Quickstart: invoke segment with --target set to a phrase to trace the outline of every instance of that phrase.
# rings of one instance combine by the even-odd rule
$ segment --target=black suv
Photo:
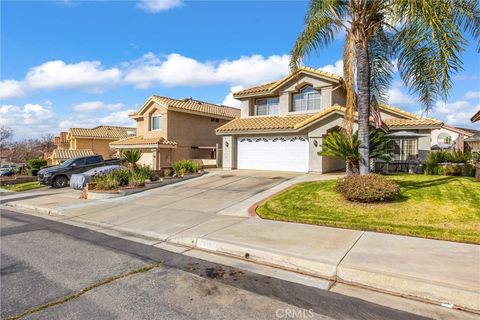
[[[69,181],[72,174],[82,173],[96,167],[108,165],[116,165],[121,163],[121,159],[103,160],[102,155],[96,155],[94,156],[80,157],[68,159],[60,165],[46,168],[39,171],[37,177],[38,181],[40,184],[52,186],[56,188],[61,188],[69,186]]]

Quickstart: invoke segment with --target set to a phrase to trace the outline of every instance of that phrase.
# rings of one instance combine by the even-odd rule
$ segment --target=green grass
[[[445,240],[480,244],[480,182],[474,178],[464,177],[432,176],[424,175],[391,175],[387,178],[397,181],[401,187],[401,195],[399,199],[389,203],[367,204],[353,203],[346,200],[339,194],[334,191],[336,180],[302,183],[268,200],[257,209],[257,213],[263,218],[275,220],[287,221],[397,234]]]
[[[35,189],[43,187],[42,185],[35,181],[36,182],[29,182],[16,184],[10,185],[5,185],[1,187],[1,188],[12,191],[19,192]]]

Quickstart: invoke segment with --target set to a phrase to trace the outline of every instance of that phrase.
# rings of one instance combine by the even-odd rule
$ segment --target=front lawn
[[[0,188],[2,188],[8,190],[17,192],[26,191],[39,188],[44,187],[44,186],[35,181],[36,182],[29,182],[16,184],[10,185],[5,185]]]
[[[445,240],[480,244],[480,182],[473,178],[465,177],[431,176],[425,175],[391,175],[387,178],[397,181],[401,187],[401,197],[395,202],[375,204],[363,204],[350,202],[334,191],[336,180],[303,183],[289,190],[270,199],[258,208],[257,212],[262,218],[322,225],[337,227],[381,232]]]

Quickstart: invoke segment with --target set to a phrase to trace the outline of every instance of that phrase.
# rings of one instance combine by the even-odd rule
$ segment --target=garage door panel
[[[308,172],[308,140],[302,136],[285,136],[283,137],[259,137],[239,138],[237,142],[237,168],[242,169],[269,170],[304,172]]]

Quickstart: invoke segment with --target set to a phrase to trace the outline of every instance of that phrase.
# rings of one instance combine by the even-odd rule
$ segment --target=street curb
[[[13,202],[10,202],[3,204],[5,206],[27,210],[42,213],[47,215],[60,217],[64,217],[66,216],[63,212],[62,210],[53,209],[40,207],[32,205],[17,203]]]

